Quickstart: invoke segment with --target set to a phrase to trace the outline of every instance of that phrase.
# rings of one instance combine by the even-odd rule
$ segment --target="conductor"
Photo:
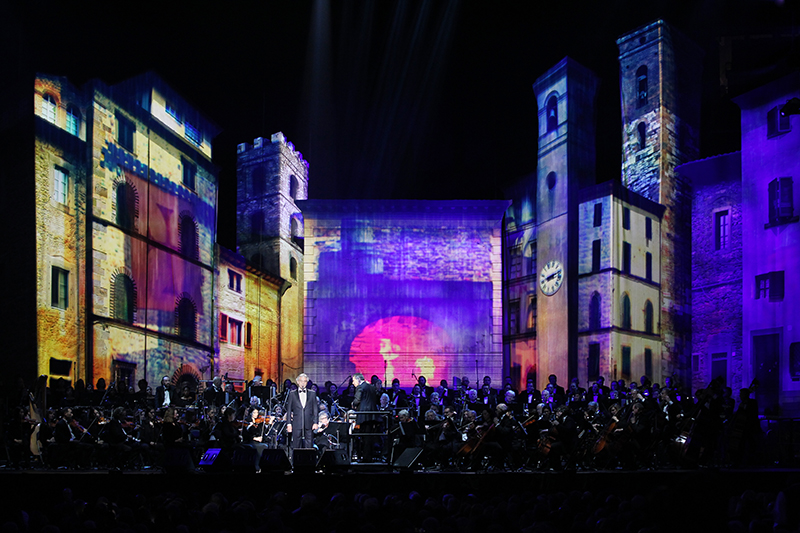
[[[298,389],[289,392],[287,406],[287,431],[292,433],[292,448],[311,448],[313,444],[313,431],[317,431],[319,409],[315,391],[307,389],[308,377],[305,373],[301,373],[296,379]]]

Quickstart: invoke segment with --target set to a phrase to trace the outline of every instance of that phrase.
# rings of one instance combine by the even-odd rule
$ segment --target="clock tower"
[[[578,189],[595,184],[595,135],[594,108],[597,80],[592,72],[569,58],[565,58],[538,79],[533,86],[538,108],[538,162],[536,195],[537,233],[536,256],[540,267],[536,277],[537,303],[537,387],[541,389],[547,384],[549,374],[557,374],[560,384],[565,384],[578,373],[577,333],[578,293],[577,289],[578,259]]]

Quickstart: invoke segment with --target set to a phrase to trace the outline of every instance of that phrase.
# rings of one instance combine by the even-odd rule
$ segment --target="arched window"
[[[637,127],[638,139],[638,150],[644,150],[646,143],[646,125],[643,121],[638,123]]]
[[[75,107],[69,106],[66,111],[66,130],[71,134],[77,136],[79,135],[79,126],[80,122],[79,113]]]
[[[290,221],[290,225],[291,237],[300,237],[299,232],[299,223],[297,219],[293,217]]]
[[[290,259],[290,275],[292,279],[296,279],[297,277],[297,269],[298,265],[297,260],[293,257],[291,258]]]
[[[116,221],[117,225],[127,230],[131,231],[135,230],[135,223],[138,212],[138,196],[135,188],[130,184],[126,182],[119,182],[116,188]]]
[[[266,174],[265,170],[263,166],[258,166],[253,169],[251,176],[252,192],[253,196],[262,196],[266,191]]]
[[[119,273],[114,276],[112,283],[112,290],[111,313],[113,318],[130,323],[135,322],[136,302],[136,288],[132,279],[127,274]]]
[[[195,304],[186,293],[178,299],[176,307],[176,333],[178,337],[192,341],[196,341],[196,318],[197,312]]]
[[[547,132],[555,131],[558,126],[558,111],[557,107],[558,103],[558,97],[554,95],[547,100],[546,108]]]
[[[648,96],[648,71],[647,66],[643,65],[636,70],[637,94],[637,107],[641,107],[647,104]]]
[[[654,310],[653,305],[650,300],[646,300],[644,311],[645,331],[646,333],[653,334],[654,332]]]
[[[298,194],[299,190],[298,181],[294,175],[290,175],[289,179],[290,183],[289,182],[290,190],[290,195],[292,199],[298,199]]]
[[[181,253],[190,258],[195,260],[199,258],[198,241],[198,230],[197,225],[192,216],[187,213],[181,213],[179,220],[179,227],[180,249]]]
[[[42,118],[54,124],[56,123],[56,102],[54,97],[49,94],[43,95],[42,108]]]
[[[590,303],[589,314],[589,330],[595,330],[600,329],[601,325],[601,298],[599,292],[594,292],[591,297]]]
[[[546,179],[546,183],[549,190],[553,190],[555,186],[557,181],[557,177],[556,172],[552,171],[547,175]]]
[[[624,293],[622,297],[622,312],[621,319],[622,325],[620,326],[624,329],[631,329],[631,304],[630,299],[627,293]]]

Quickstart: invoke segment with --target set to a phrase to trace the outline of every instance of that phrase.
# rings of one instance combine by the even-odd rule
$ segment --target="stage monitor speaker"
[[[313,448],[297,448],[293,450],[293,458],[292,462],[294,471],[298,472],[302,471],[307,472],[313,471],[317,462],[317,451]]]
[[[262,473],[281,473],[291,471],[291,465],[285,451],[282,449],[265,449],[262,454],[260,464],[260,469]]]
[[[423,447],[415,447],[411,448],[407,448],[395,461],[393,467],[401,469],[412,469],[417,466],[417,462],[423,451]]]
[[[318,462],[317,467],[327,472],[338,472],[347,470],[350,465],[350,459],[348,450],[344,449],[326,449],[323,453]]]
[[[240,447],[235,449],[234,448],[232,460],[232,471],[239,473],[255,473],[257,452],[256,449],[249,447]]]

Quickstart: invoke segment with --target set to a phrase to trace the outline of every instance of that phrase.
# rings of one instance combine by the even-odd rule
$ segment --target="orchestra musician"
[[[171,384],[169,376],[163,376],[160,384],[156,389],[156,408],[165,408],[171,405],[176,400],[174,388]]]
[[[359,412],[377,410],[377,394],[375,388],[369,383],[364,380],[363,374],[358,373],[353,375],[353,383],[356,388],[355,395],[352,404],[353,408]],[[367,415],[357,415],[356,422],[356,426],[362,433],[374,433],[376,428],[376,415],[365,414]],[[366,462],[373,462],[375,438],[371,435],[365,435],[360,440],[362,458]]]

